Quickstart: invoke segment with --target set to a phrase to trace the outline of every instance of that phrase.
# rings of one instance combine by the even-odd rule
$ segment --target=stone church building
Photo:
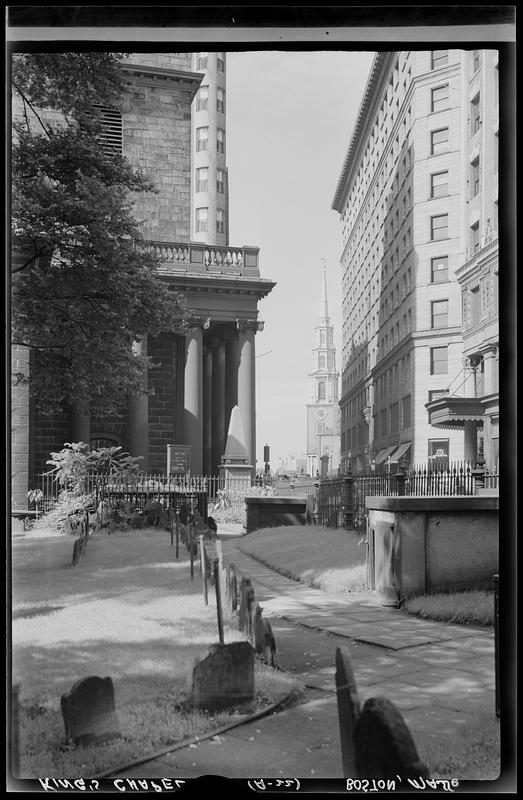
[[[160,274],[165,283],[185,295],[193,316],[187,336],[170,335],[148,336],[133,346],[146,351],[159,366],[148,371],[147,394],[128,401],[117,416],[94,417],[81,408],[69,408],[56,415],[40,415],[32,408],[26,387],[13,390],[12,400],[12,508],[26,508],[28,489],[37,488],[51,451],[61,450],[65,442],[85,441],[92,447],[118,445],[134,456],[143,456],[142,467],[148,473],[165,473],[167,445],[183,445],[190,448],[190,473],[216,475],[225,448],[231,410],[239,406],[248,458],[255,470],[255,337],[263,326],[257,305],[276,285],[260,275],[259,247],[229,245],[227,165],[226,160],[226,53],[203,53],[143,53],[128,55],[121,65],[131,90],[118,109],[101,109],[107,146],[116,148],[151,177],[159,193],[137,197],[133,211],[145,246],[161,256]],[[31,369],[28,351],[17,347],[12,354],[13,372]]]

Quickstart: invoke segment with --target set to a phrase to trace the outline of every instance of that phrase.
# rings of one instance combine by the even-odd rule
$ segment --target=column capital
[[[199,329],[203,331],[209,329],[212,321],[211,317],[205,317],[192,316],[189,321],[189,330],[194,329]]]
[[[242,331],[249,330],[254,332],[254,333],[263,331],[264,327],[264,322],[259,320],[251,319],[236,319],[236,326],[238,331]]]
[[[477,356],[463,356],[462,361],[464,371],[468,371],[475,372],[477,368],[478,364],[480,360]]]

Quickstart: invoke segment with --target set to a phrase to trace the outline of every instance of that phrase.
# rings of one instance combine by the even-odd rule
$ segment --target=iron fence
[[[191,511],[198,510],[206,520],[208,504],[217,502],[223,489],[223,478],[218,476],[174,475],[160,475],[114,476],[92,473],[84,477],[83,486],[83,493],[93,495],[93,502],[96,506],[102,499],[107,499],[113,505],[126,504],[133,510],[142,511],[145,505],[152,501],[160,501],[165,509],[179,509],[184,503]],[[62,488],[53,476],[43,472],[39,477],[43,497],[39,502],[39,509],[44,513],[48,512],[57,500]],[[245,491],[245,481],[227,480],[227,489],[228,493]]]
[[[395,473],[390,472],[376,473],[356,473],[320,481],[317,496],[317,517],[320,524],[335,527],[351,527],[360,528],[365,525],[366,517],[365,497],[370,496],[442,496],[473,495],[484,490],[499,490],[499,476],[497,472],[484,467],[478,468],[471,463],[459,462],[440,468],[415,465]]]

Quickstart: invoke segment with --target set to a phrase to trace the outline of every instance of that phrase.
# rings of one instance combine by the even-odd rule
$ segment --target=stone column
[[[30,461],[30,412],[29,389],[28,385],[12,386],[11,395],[11,424],[12,428],[11,443],[11,499],[13,509],[27,509],[28,502],[27,493],[30,488],[41,488],[37,485],[29,486]],[[12,367],[12,374],[19,372],[29,376],[29,349],[15,344],[11,349]]]
[[[203,468],[203,327],[201,323],[193,323],[186,340],[185,380],[184,393],[184,434],[185,444],[191,447],[190,456],[191,470],[192,474],[202,474]]]
[[[130,455],[135,457],[140,456],[143,458],[138,462],[141,470],[147,473],[148,467],[148,396],[146,392],[148,384],[147,379],[147,373],[145,373],[142,386],[144,393],[130,398],[129,401],[129,447]],[[133,342],[133,351],[138,356],[147,354],[147,337],[143,336]]]
[[[213,474],[218,474],[218,468],[225,450],[226,437],[225,400],[225,341],[214,339],[213,344],[212,385],[212,462]]]
[[[71,426],[72,442],[84,442],[90,447],[90,417],[88,409],[88,404],[78,401],[73,403],[71,411]]]
[[[489,348],[483,352],[484,370],[484,395],[490,395],[496,393],[499,389],[498,385],[496,355],[497,357],[496,348]]]
[[[263,328],[263,323],[255,320],[236,320],[239,333],[238,396],[238,401],[245,437],[245,443],[248,461],[253,465],[253,474],[256,469],[255,413],[255,333]]]
[[[231,412],[234,406],[238,404],[238,336],[236,335],[227,337],[225,341],[225,415],[224,426],[226,432],[230,423]],[[220,454],[220,459],[223,454],[223,450]]]
[[[213,474],[212,453],[212,410],[214,399],[212,389],[212,380],[213,354],[211,346],[205,346],[203,358],[203,410],[204,430],[203,434],[204,444],[203,465],[204,463],[204,474],[209,476]]]
[[[477,460],[477,422],[472,420],[464,420],[464,460],[475,464]]]
[[[471,398],[476,396],[475,377],[475,361],[470,357],[465,356],[463,359],[463,369],[464,377],[462,389],[463,396]]]

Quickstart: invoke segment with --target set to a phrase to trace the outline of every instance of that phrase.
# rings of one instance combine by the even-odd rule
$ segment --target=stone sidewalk
[[[211,775],[233,778],[274,777],[343,778],[335,682],[334,658],[337,646],[349,651],[361,703],[371,696],[385,696],[399,707],[412,733],[421,757],[436,764],[439,758],[449,760],[447,736],[486,726],[496,732],[499,724],[495,715],[494,630],[426,621],[405,615],[398,610],[381,606],[367,594],[355,596],[325,593],[288,579],[240,551],[242,537],[220,530],[225,563],[234,563],[238,573],[252,579],[256,597],[275,633],[279,665],[297,675],[307,686],[303,700],[295,706],[234,728],[227,732],[119,773],[118,777],[195,777]],[[499,769],[477,763],[477,774],[460,774],[458,761],[454,778],[472,780],[495,780]]]

